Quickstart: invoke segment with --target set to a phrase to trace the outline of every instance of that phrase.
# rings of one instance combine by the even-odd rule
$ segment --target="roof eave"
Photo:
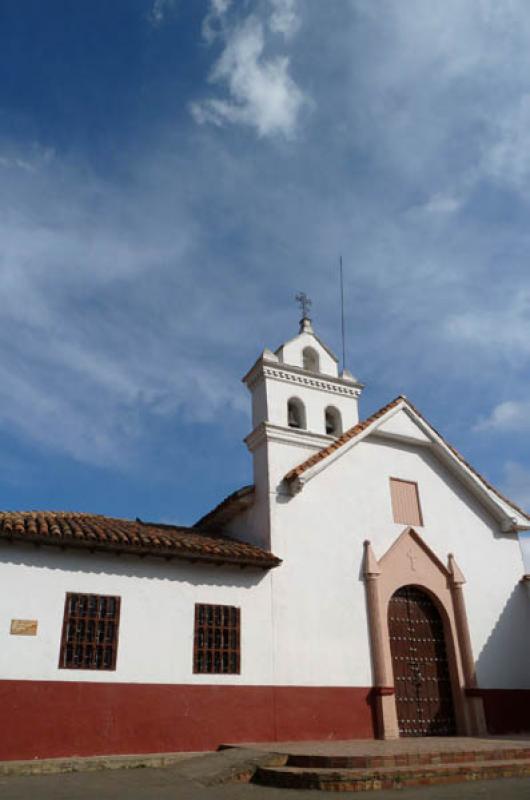
[[[185,561],[189,563],[202,562],[218,565],[228,565],[249,568],[271,569],[280,565],[282,560],[271,554],[271,559],[263,558],[237,557],[220,554],[207,554],[190,550],[176,550],[166,547],[146,547],[96,541],[78,540],[70,537],[62,539],[35,534],[31,535],[0,531],[0,539],[12,543],[19,543],[37,546],[47,546],[96,552],[113,553],[117,555],[135,555],[141,557],[159,557],[168,560],[176,559]]]

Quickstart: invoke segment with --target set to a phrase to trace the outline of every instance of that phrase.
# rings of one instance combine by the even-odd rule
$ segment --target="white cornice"
[[[250,390],[262,379],[265,378],[304,386],[308,388],[358,399],[364,385],[354,380],[347,380],[322,374],[310,373],[301,368],[276,362],[270,362],[264,359],[257,362],[253,368],[243,379]]]
[[[301,447],[305,449],[313,447],[316,453],[323,448],[329,446],[335,439],[335,437],[313,433],[306,430],[293,429],[293,428],[274,425],[268,422],[262,422],[244,440],[251,453],[264,442],[278,442]]]

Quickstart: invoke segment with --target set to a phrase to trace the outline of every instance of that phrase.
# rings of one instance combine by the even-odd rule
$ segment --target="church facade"
[[[224,742],[514,733],[530,731],[530,576],[525,575],[517,534],[530,529],[530,517],[485,480],[428,422],[407,398],[400,396],[361,422],[357,408],[363,386],[346,370],[339,374],[337,359],[303,318],[298,335],[274,352],[266,349],[243,379],[252,397],[252,431],[245,440],[253,460],[253,483],[237,491],[190,528],[64,512],[0,513],[0,696],[5,722],[0,739],[0,759],[212,749]]]

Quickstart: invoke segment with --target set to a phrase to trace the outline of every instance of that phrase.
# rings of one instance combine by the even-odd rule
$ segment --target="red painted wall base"
[[[283,687],[200,685],[175,685],[29,681],[0,681],[0,705],[3,723],[0,732],[0,760],[26,759],[92,755],[211,750],[224,742],[374,738],[370,688],[314,687]]]
[[[530,690],[507,690],[485,689],[480,691],[483,700],[488,730],[489,734],[509,734],[530,733]]]
[[[371,689],[362,687],[293,687],[131,684],[75,682],[21,681],[0,681],[0,706],[3,724],[0,728],[0,760],[46,758],[70,756],[211,750],[226,742],[374,738]],[[481,690],[490,734],[530,733],[530,690]]]

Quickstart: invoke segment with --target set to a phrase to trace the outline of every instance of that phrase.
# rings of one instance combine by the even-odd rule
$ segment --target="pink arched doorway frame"
[[[404,530],[378,561],[369,542],[365,542],[363,573],[366,591],[368,623],[371,647],[377,734],[378,738],[391,739],[399,737],[399,732],[395,698],[393,670],[387,617],[390,598],[400,588],[407,585],[417,586],[431,597],[442,617],[449,664],[457,730],[457,735],[482,736],[486,734],[486,727],[482,699],[476,695],[476,676],[463,589],[465,580],[453,556],[449,554],[447,567],[440,561],[415,530],[409,527]]]

